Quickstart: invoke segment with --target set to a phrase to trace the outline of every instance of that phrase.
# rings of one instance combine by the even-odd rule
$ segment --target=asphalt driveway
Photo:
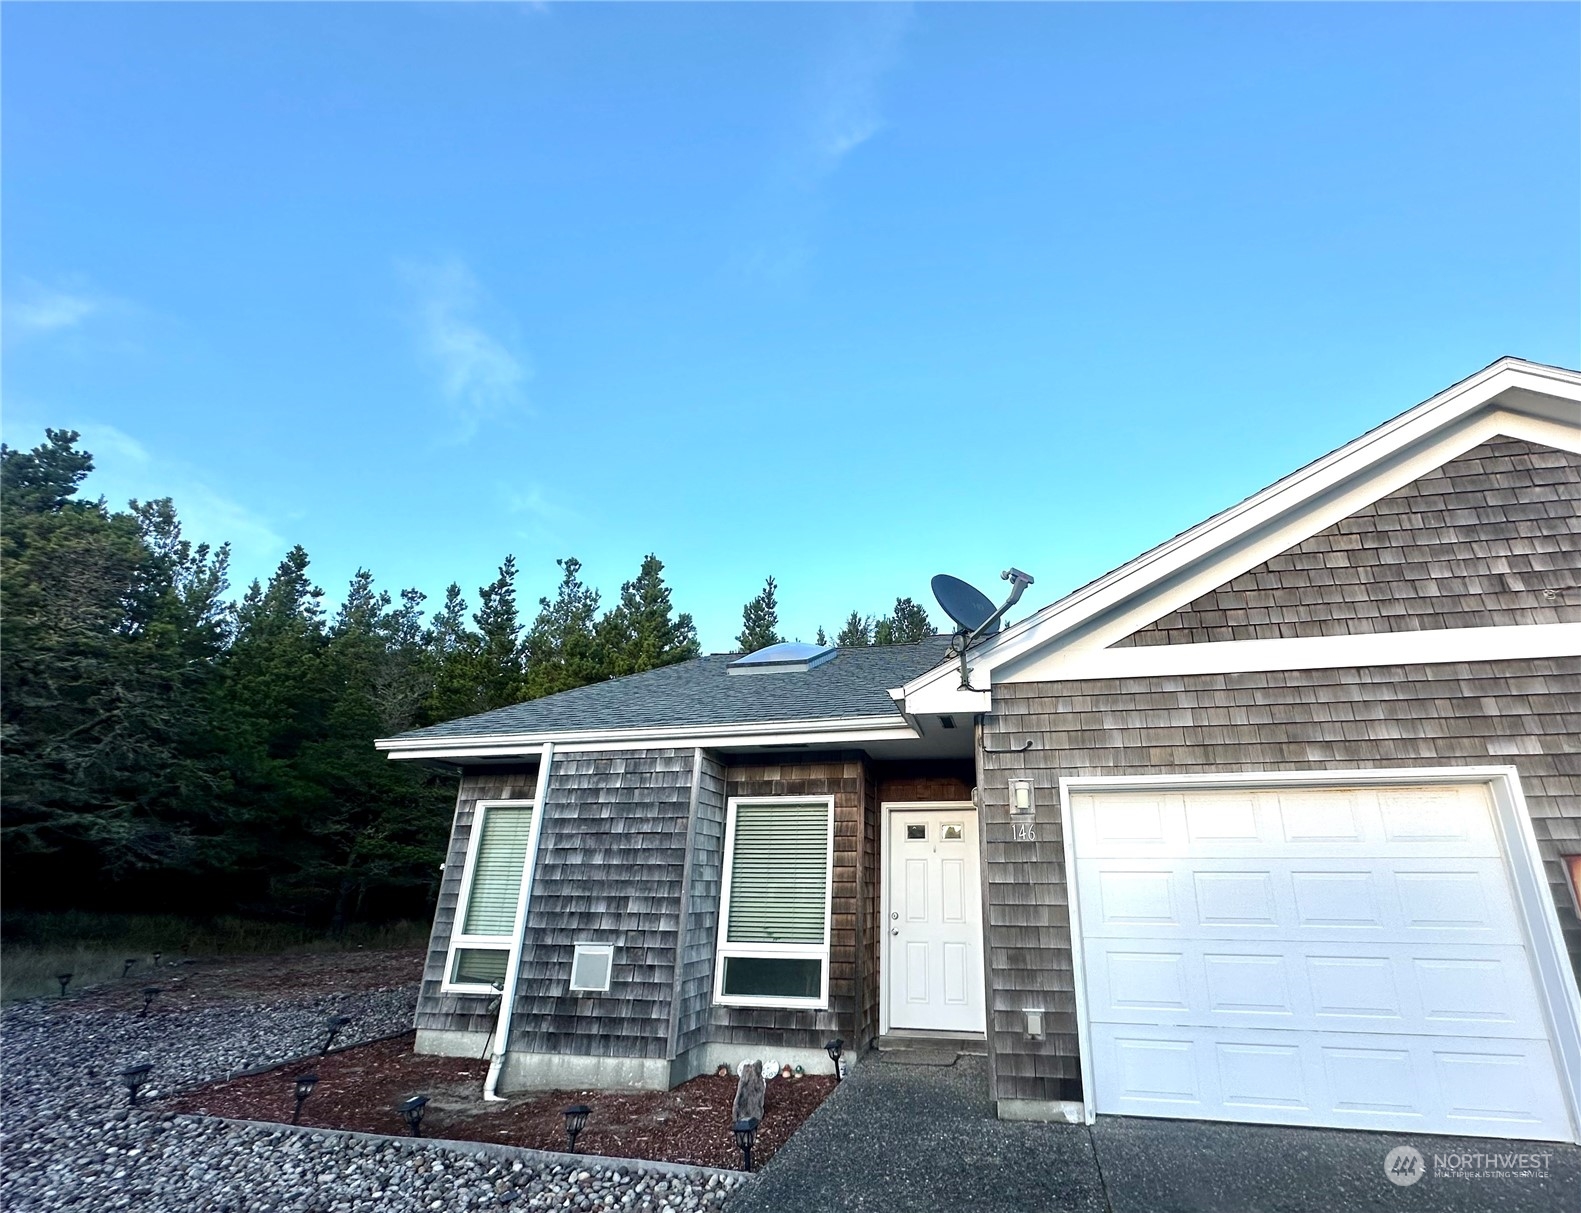
[[[991,1116],[984,1059],[964,1056],[948,1067],[902,1064],[869,1056],[748,1187],[730,1201],[729,1213],[820,1213],[825,1210],[897,1211],[937,1213],[1327,1213],[1337,1210],[1378,1210],[1402,1213],[1574,1213],[1581,1208],[1581,1147],[1129,1118],[1104,1118],[1091,1127],[1000,1122]],[[1476,1166],[1452,1176],[1434,1158],[1515,1149],[1547,1155],[1543,1175],[1491,1177]],[[1424,1177],[1406,1187],[1393,1184],[1385,1174],[1384,1157],[1396,1146],[1413,1146],[1423,1157]]]

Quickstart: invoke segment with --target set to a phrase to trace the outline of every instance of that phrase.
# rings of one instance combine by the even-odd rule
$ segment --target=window
[[[731,801],[727,829],[725,865],[714,1000],[726,1004],[821,1007],[827,1004],[833,832],[833,798]]]
[[[613,945],[605,944],[575,943],[569,986],[571,992],[606,992],[610,989],[612,966]]]
[[[453,990],[486,991],[503,985],[516,935],[517,914],[522,902],[524,880],[528,879],[534,840],[534,805],[520,802],[482,802],[477,806],[443,986]]]

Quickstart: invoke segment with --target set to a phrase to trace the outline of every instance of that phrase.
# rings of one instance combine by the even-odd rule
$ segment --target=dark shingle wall
[[[688,749],[556,754],[551,767],[511,1037],[512,1050],[663,1059],[667,1051],[680,923],[681,888],[695,751]],[[567,988],[575,942],[614,944],[611,990],[606,994],[569,994]]]
[[[726,814],[725,771],[718,759],[705,753],[701,762],[692,831],[693,843],[686,914],[682,935],[680,990],[675,1051],[679,1054],[707,1041],[710,1021]]]
[[[1518,769],[1572,962],[1581,970],[1581,930],[1557,856],[1576,847],[1581,827],[1581,657],[1515,661],[1002,685],[994,688],[995,711],[986,721],[981,788],[988,878],[987,954],[993,976],[990,1012],[996,1098],[1059,1099],[1079,1096],[1067,891],[1064,881],[1057,790],[1061,776],[1237,772],[1428,766],[1514,765]],[[1011,842],[1007,800],[1009,777],[1032,776],[1038,800],[1037,842]],[[1043,1043],[1025,1040],[1019,1012],[1034,1006],[1050,1011]],[[1030,738],[1032,750],[1013,750]]]
[[[437,903],[415,1023],[419,1029],[439,1029],[493,1031],[498,1004],[489,995],[441,994],[440,989],[457,907],[475,809],[480,800],[531,800],[535,794],[536,766],[508,769],[493,769],[485,774],[464,774],[460,782],[454,821]]]
[[[833,795],[835,806],[834,866],[831,939],[830,1006],[825,1011],[714,1006],[711,1039],[718,1042],[759,1043],[770,1040],[791,1047],[820,1048],[832,1036],[857,1039],[858,843],[865,806],[866,768],[861,756],[728,766],[725,772],[728,797],[784,797]]]
[[[1117,647],[1498,625],[1581,622],[1581,455],[1501,436],[1476,448],[1117,643]]]

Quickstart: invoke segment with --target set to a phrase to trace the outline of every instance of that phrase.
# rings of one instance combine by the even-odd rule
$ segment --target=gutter
[[[541,749],[534,796],[534,815],[531,844],[523,873],[513,929],[514,943],[507,964],[497,1021],[492,1037],[493,1047],[489,1068],[484,1083],[482,1097],[485,1102],[500,1102],[504,1099],[496,1093],[505,1060],[522,958],[525,947],[525,928],[538,847],[545,814],[545,800],[554,751],[553,744],[545,742]]]

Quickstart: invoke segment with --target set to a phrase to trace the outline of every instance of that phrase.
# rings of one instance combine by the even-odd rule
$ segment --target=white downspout
[[[493,1047],[489,1068],[485,1079],[482,1096],[485,1101],[496,1102],[504,1100],[496,1092],[505,1059],[522,956],[525,945],[524,938],[527,912],[540,834],[545,813],[545,800],[553,754],[553,743],[545,743],[541,750],[534,797],[534,811],[529,849],[518,897],[513,930],[514,943],[507,964],[497,1021],[492,1038]]]

